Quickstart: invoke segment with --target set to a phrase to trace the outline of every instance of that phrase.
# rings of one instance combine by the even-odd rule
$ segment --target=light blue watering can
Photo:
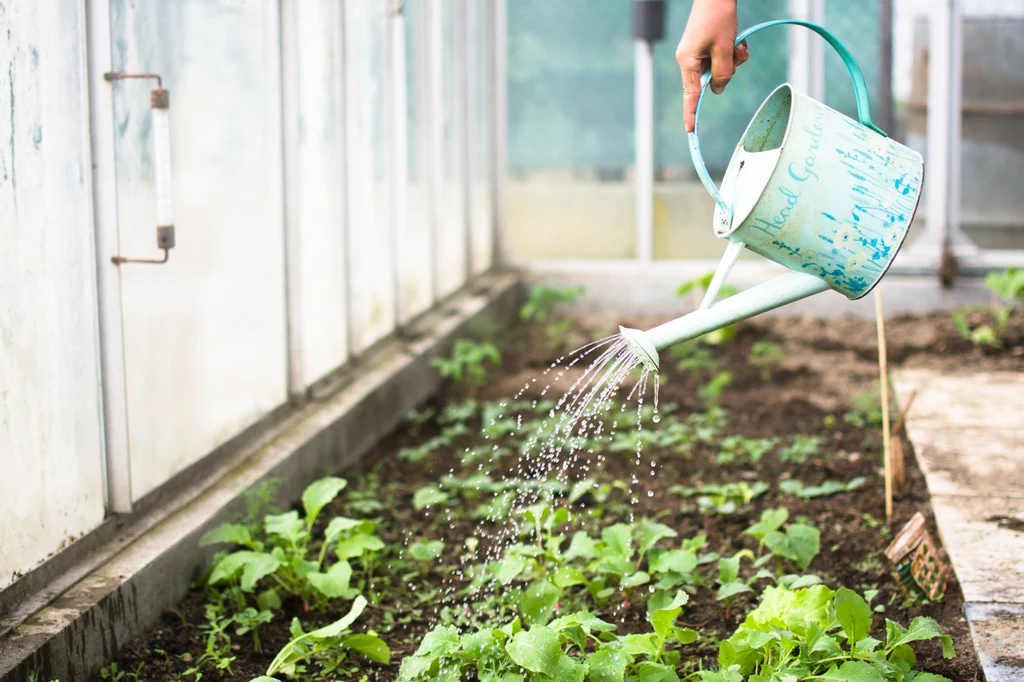
[[[701,155],[696,125],[688,140],[697,173],[716,203],[713,224],[716,236],[729,242],[698,311],[646,331],[619,327],[623,338],[648,369],[658,371],[660,350],[832,288],[853,301],[869,293],[889,268],[905,238],[918,206],[924,171],[922,155],[888,138],[870,119],[868,94],[862,73],[848,50],[824,27],[800,20],[778,20],[757,25],[737,35],[736,44],[761,29],[788,24],[803,26],[821,35],[841,56],[853,81],[859,121],[854,121],[783,83],[759,107],[740,141],[726,171],[721,188],[715,187]],[[719,290],[744,247],[792,271],[716,303]],[[711,78],[709,71],[703,74],[697,112]]]

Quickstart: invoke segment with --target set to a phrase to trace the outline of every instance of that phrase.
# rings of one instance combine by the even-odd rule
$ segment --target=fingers
[[[736,45],[733,51],[733,60],[736,67],[740,66],[749,59],[749,49],[745,40],[740,43],[741,44]]]
[[[694,131],[696,108],[700,93],[700,80],[703,64],[701,59],[694,57],[680,57],[678,59],[682,75],[683,87],[684,122],[687,133]]]
[[[713,46],[711,52],[711,91],[717,95],[722,93],[734,74],[737,65],[734,61],[735,51],[732,43],[721,42]]]

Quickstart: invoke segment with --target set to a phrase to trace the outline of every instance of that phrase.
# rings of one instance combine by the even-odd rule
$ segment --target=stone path
[[[931,494],[938,530],[964,594],[967,616],[987,682],[1024,681],[1024,373],[945,373],[920,369],[906,369],[892,377],[901,403],[917,392],[905,426]]]

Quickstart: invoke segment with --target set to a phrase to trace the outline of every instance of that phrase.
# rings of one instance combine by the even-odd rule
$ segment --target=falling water
[[[481,552],[464,555],[463,564],[445,583],[442,600],[434,609],[435,619],[442,605],[454,604],[457,592],[464,586],[464,569],[472,564],[498,562],[520,538],[525,509],[543,500],[544,491],[538,483],[553,479],[569,484],[570,473],[576,468],[585,476],[595,464],[593,441],[612,442],[619,427],[619,417],[612,417],[610,425],[605,422],[607,413],[614,412],[613,403],[620,386],[631,372],[642,366],[639,378],[618,410],[623,415],[635,395],[637,403],[636,422],[638,431],[635,467],[629,483],[628,495],[632,505],[639,503],[642,444],[639,433],[642,428],[642,412],[650,372],[620,335],[614,335],[591,343],[557,359],[540,376],[541,381],[549,379],[540,394],[541,399],[546,396],[554,383],[565,375],[566,371],[585,361],[589,362],[582,374],[556,402],[554,407],[526,441],[514,472],[504,478],[515,492],[515,498],[506,517],[493,512],[484,520],[498,527],[486,533],[486,542],[480,542]],[[484,598],[498,587],[491,576],[491,582],[476,588],[470,596],[472,600]],[[658,376],[654,374],[653,421],[658,422]],[[524,385],[511,399],[516,402],[539,380],[535,377]],[[520,413],[516,419],[516,433],[522,429],[523,421]],[[602,464],[604,455],[597,452],[596,467]],[[506,416],[502,414],[492,420],[491,425]],[[650,473],[655,473],[653,460]]]

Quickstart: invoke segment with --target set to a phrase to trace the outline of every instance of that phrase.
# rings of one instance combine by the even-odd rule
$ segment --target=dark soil
[[[917,644],[918,669],[942,674],[957,682],[983,679],[964,616],[962,594],[953,576],[940,603],[911,603],[903,597],[882,553],[894,535],[918,510],[926,516],[931,535],[938,541],[927,490],[909,443],[905,443],[907,487],[896,499],[892,521],[885,523],[880,427],[849,424],[842,416],[855,409],[858,394],[878,389],[876,330],[873,321],[775,318],[742,324],[734,341],[715,349],[715,356],[734,376],[719,402],[729,415],[724,435],[789,438],[800,433],[827,439],[819,454],[802,464],[782,464],[771,454],[755,465],[743,460],[727,465],[715,464],[718,447],[698,446],[685,456],[648,447],[642,458],[657,460],[659,473],[642,484],[654,495],[641,495],[634,512],[672,526],[682,538],[707,533],[707,550],[731,554],[757,542],[741,534],[768,507],[787,505],[791,520],[804,516],[822,532],[821,553],[808,568],[832,587],[881,590],[872,604],[884,604],[884,614],[875,614],[875,636],[887,617],[905,625],[916,615],[932,616],[953,639],[957,655],[952,661],[942,659],[937,642]],[[408,537],[443,538],[446,546],[443,564],[457,565],[456,551],[470,535],[486,537],[480,525],[457,517],[450,521],[412,509],[414,491],[459,468],[459,453],[481,440],[464,437],[455,448],[414,464],[396,458],[395,452],[435,435],[440,427],[431,420],[412,435],[409,423],[401,426],[362,461],[359,469],[342,472],[350,487],[321,516],[358,515],[350,506],[361,490],[380,500],[377,532],[390,547],[401,547]],[[894,319],[886,325],[890,366],[935,366],[952,370],[1024,370],[1024,324],[1009,329],[1005,349],[981,351],[961,340],[946,315]],[[152,682],[195,678],[182,674],[204,654],[204,593],[197,589],[147,633],[125,647],[118,658],[119,670],[141,670],[138,678]],[[403,577],[382,567],[374,578],[374,590],[383,594],[380,606],[368,608],[356,625],[378,632],[394,652],[390,666],[378,666],[353,655],[346,670],[334,680],[394,680],[402,657],[413,652],[436,614],[429,600],[417,607]],[[479,400],[508,398],[548,367],[563,349],[551,351],[537,329],[519,329],[504,338],[504,365],[487,387],[474,392],[451,385],[430,403],[436,409],[471,396]],[[293,615],[301,618],[307,629],[343,616],[347,602],[331,613],[304,612],[300,603],[285,603],[284,612],[259,631],[263,653],[255,653],[249,635],[233,637],[234,660],[228,670],[203,669],[203,680],[249,680],[264,673],[272,657],[290,639],[288,628]],[[717,650],[714,639],[727,637],[755,603],[755,597],[739,598],[727,613],[709,590],[701,589],[691,600],[680,619],[706,636],[683,650],[683,659],[713,665]],[[742,480],[767,482],[772,491],[728,515],[706,515],[668,489],[673,486]],[[661,403],[678,403],[680,415],[702,410],[692,378],[663,360]],[[857,476],[868,476],[867,484],[853,492],[806,500],[779,493],[778,482],[793,477],[808,485],[831,479],[845,482]],[[618,324],[645,328],[657,320],[589,318],[577,320],[568,340],[578,345],[606,334]],[[590,474],[602,481],[629,480],[635,469],[635,453],[610,453]],[[772,339],[787,355],[766,380],[748,361],[753,342]],[[604,617],[619,623],[618,633],[645,630],[644,604],[638,601]],[[419,593],[440,589],[446,578],[435,573],[410,580]],[[606,519],[627,513],[629,505],[623,499],[605,504]],[[510,455],[491,474],[495,479],[517,465]]]

